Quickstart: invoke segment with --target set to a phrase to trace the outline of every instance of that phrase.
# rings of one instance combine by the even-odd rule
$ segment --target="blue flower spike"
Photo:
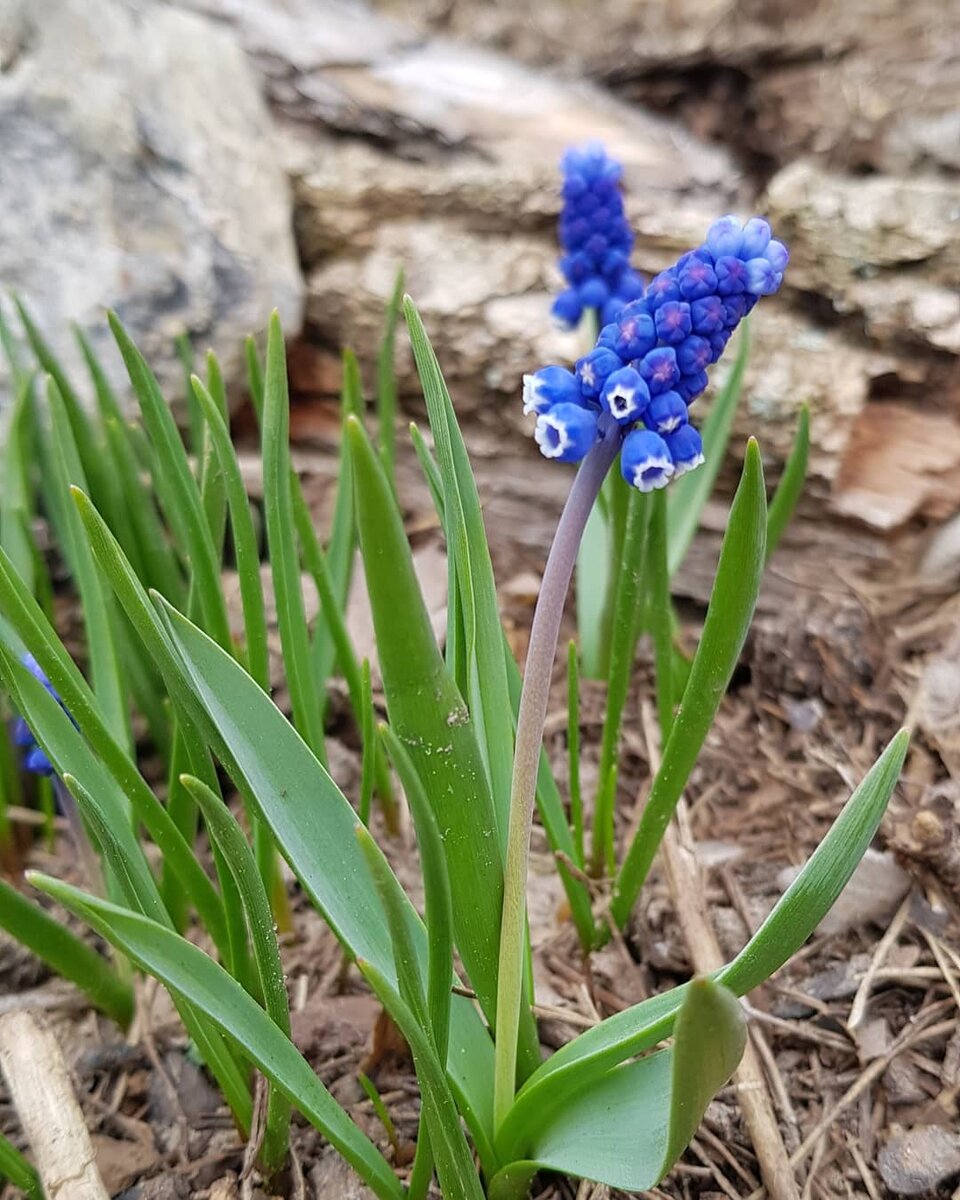
[[[625,305],[643,294],[643,280],[629,265],[634,236],[625,214],[620,184],[622,173],[622,164],[608,156],[602,144],[594,141],[582,148],[570,148],[561,161],[563,206],[559,224],[559,236],[562,249],[559,265],[568,286],[554,301],[551,314],[562,328],[575,328],[587,310],[595,311],[602,324],[616,319]]]
[[[596,347],[576,362],[575,372],[551,366],[524,377],[523,412],[537,414],[535,439],[545,457],[573,463],[583,459],[596,441],[616,424],[621,440],[621,472],[626,481],[645,493],[662,487],[704,463],[702,437],[689,422],[689,408],[708,386],[708,368],[720,358],[733,332],[761,298],[779,290],[790,255],[763,218],[753,217],[744,224],[729,214],[711,224],[703,244],[651,280],[644,291],[621,304],[614,315],[607,300]],[[601,249],[607,267],[625,273],[633,235],[600,230],[590,221],[622,219],[622,201],[618,191],[619,167],[597,146],[569,152],[564,161],[564,216],[561,223],[566,253],[562,263],[578,304],[600,296],[600,289],[583,290],[598,278],[613,296],[611,283],[595,272]]]

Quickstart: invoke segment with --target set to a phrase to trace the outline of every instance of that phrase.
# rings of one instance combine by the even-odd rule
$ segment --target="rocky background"
[[[913,569],[934,529],[960,507],[960,180],[960,66],[957,0],[778,0],[446,1],[394,0],[372,7],[343,0],[109,0],[1,0],[0,19],[0,281],[23,296],[53,341],[70,357],[69,321],[79,322],[107,350],[102,308],[115,306],[160,369],[172,397],[183,387],[171,340],[185,328],[200,351],[211,344],[224,359],[240,399],[240,339],[279,305],[293,345],[293,383],[304,407],[300,433],[329,441],[340,346],[349,345],[372,367],[386,301],[400,264],[436,345],[478,461],[495,548],[508,573],[537,562],[567,475],[539,461],[519,413],[518,384],[523,370],[577,356],[578,339],[553,330],[547,314],[555,273],[556,163],[564,146],[598,136],[624,161],[638,267],[655,272],[696,241],[719,212],[766,213],[793,250],[784,292],[753,320],[754,348],[734,446],[757,433],[773,478],[789,449],[798,405],[812,405],[814,449],[807,497],[787,550],[820,571],[824,561]],[[420,412],[409,355],[402,345],[398,360],[407,411]],[[955,561],[950,534],[932,553],[941,566]],[[736,475],[732,460],[720,490],[728,494]]]

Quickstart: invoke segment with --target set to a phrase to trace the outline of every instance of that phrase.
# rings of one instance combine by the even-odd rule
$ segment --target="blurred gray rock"
[[[232,31],[199,15],[124,0],[5,0],[0,6],[0,274],[3,287],[19,292],[58,351],[77,364],[68,326],[73,321],[89,332],[116,382],[126,381],[105,327],[104,308],[115,308],[173,395],[182,391],[182,373],[174,355],[173,338],[186,330],[200,352],[211,346],[221,356],[229,379],[242,364],[242,336],[263,326],[271,309],[277,305],[290,333],[300,328],[303,288],[294,243],[288,182],[277,156],[271,123],[255,74]]]
[[[606,0],[600,20],[584,19],[584,6],[570,2],[422,4],[421,0],[393,0],[391,8],[428,27],[433,25],[509,51],[538,64],[557,62],[605,81],[633,99],[674,112],[705,135],[740,145],[747,153],[782,165],[801,155],[814,154],[839,169],[902,172],[931,169],[953,171],[960,167],[960,60],[956,53],[958,0],[806,0],[644,0]]]
[[[916,1196],[932,1193],[935,1188],[960,1174],[960,1136],[955,1131],[937,1126],[918,1126],[895,1135],[880,1151],[877,1160],[880,1173],[886,1186],[896,1195]]]

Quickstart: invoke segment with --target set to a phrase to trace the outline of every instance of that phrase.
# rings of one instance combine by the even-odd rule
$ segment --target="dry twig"
[[[108,1194],[97,1169],[93,1147],[56,1038],[42,1019],[28,1011],[6,1013],[0,1019],[0,1064],[32,1153],[46,1196],[51,1200],[108,1200]]]

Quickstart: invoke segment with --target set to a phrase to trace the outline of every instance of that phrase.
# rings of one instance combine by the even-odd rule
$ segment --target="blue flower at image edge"
[[[627,482],[645,493],[661,487],[704,462],[702,438],[689,421],[689,407],[708,386],[708,369],[720,358],[734,330],[762,296],[778,291],[790,256],[785,246],[773,238],[769,224],[757,216],[742,224],[729,214],[713,223],[702,246],[683,255],[677,263],[651,280],[641,296],[622,307],[617,317],[601,328],[595,347],[577,362],[574,371],[551,365],[523,378],[524,413],[537,415],[535,439],[545,457],[567,462],[581,461],[603,432],[615,424],[620,427],[621,473]]]
[[[18,717],[14,725],[13,734],[14,743],[23,750],[23,767],[27,771],[40,776],[50,776],[54,774],[54,769],[50,760],[37,742],[31,729],[23,717]],[[39,665],[30,653],[22,655],[21,662],[57,701],[62,704],[60,697]]]
[[[559,223],[559,238],[563,252],[558,265],[568,286],[555,300],[551,311],[556,321],[564,328],[572,328],[578,325],[585,311],[594,309],[602,323],[614,320],[624,305],[642,295],[644,281],[629,265],[634,236],[625,214],[620,186],[622,165],[609,157],[601,143],[594,142],[581,149],[568,149],[561,163],[563,205]]]

